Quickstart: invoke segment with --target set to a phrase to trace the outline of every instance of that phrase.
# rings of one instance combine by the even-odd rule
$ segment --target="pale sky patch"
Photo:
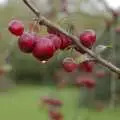
[[[7,5],[8,1],[9,0],[0,0],[0,6],[3,7]]]
[[[118,9],[116,8],[120,7],[120,0],[106,0],[110,7],[115,8],[113,9]]]

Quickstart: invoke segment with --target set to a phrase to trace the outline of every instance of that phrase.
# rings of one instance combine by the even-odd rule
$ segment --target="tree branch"
[[[106,67],[112,71],[116,73],[120,76],[120,69],[111,63],[105,60],[99,56],[94,53],[94,52],[89,49],[85,47],[80,43],[78,38],[75,36],[70,34],[63,29],[59,26],[53,23],[43,16],[41,16],[39,11],[31,4],[29,0],[23,0],[23,1],[33,13],[37,16],[39,20],[39,24],[42,25],[40,24],[44,25],[49,28],[52,28],[58,31],[63,34],[72,39],[73,43],[77,45],[76,46],[82,49],[92,57],[99,63]]]

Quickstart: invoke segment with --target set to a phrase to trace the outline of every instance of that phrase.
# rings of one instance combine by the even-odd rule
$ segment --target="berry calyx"
[[[80,38],[81,45],[82,43],[85,47],[90,48],[91,48],[96,41],[96,33],[92,30],[88,30],[84,31],[83,33],[81,33],[79,38]]]
[[[11,21],[10,21],[8,25],[8,29],[13,35],[20,36],[23,34],[24,30],[24,26],[22,22],[18,20],[13,20]]]
[[[29,30],[30,32],[34,32],[38,33],[40,29],[39,25],[34,22],[30,22],[29,25]]]
[[[46,37],[43,37],[39,38],[39,39],[36,43],[35,45],[32,53],[34,57],[41,61],[46,61],[51,58],[54,54],[55,50],[55,46],[53,42],[54,41],[52,41]]]
[[[63,61],[63,67],[66,72],[72,72],[76,70],[77,66],[77,65],[73,59],[68,57],[69,58],[65,58]]]
[[[25,53],[31,53],[34,47],[36,39],[34,35],[30,33],[26,32],[22,34],[18,40],[18,45],[21,51]]]

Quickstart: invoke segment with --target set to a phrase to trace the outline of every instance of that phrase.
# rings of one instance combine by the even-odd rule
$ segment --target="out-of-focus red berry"
[[[18,20],[13,20],[9,22],[8,27],[9,30],[13,35],[20,36],[23,34],[24,30],[24,26],[22,22]]]
[[[33,34],[25,32],[25,33],[22,34],[18,40],[18,45],[21,51],[25,53],[31,53],[35,45],[36,38]]]
[[[91,30],[87,30],[85,31],[82,33],[81,33],[79,38],[80,38],[81,45],[82,43],[85,47],[90,48],[93,46],[96,41],[96,35],[95,31]]]
[[[41,37],[38,41],[38,43],[37,41],[33,50],[33,52],[32,52],[34,57],[41,61],[46,61],[51,58],[54,54],[55,50],[55,46],[53,42],[54,41],[52,41],[46,37]]]
[[[85,72],[92,72],[94,67],[94,62],[90,61],[86,61],[84,62],[83,62],[79,64],[79,69]]]
[[[63,61],[63,67],[66,72],[72,72],[76,70],[77,66],[77,65],[72,58],[65,58]]]

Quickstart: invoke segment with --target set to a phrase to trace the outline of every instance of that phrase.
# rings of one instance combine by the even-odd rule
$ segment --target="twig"
[[[70,34],[63,29],[59,26],[53,23],[43,16],[41,16],[39,11],[35,8],[34,7],[32,4],[30,4],[29,0],[23,0],[23,2],[27,5],[29,9],[31,9],[34,14],[38,17],[40,21],[39,23],[40,25],[44,25],[49,28],[51,28],[57,31],[58,31],[63,34],[72,39],[72,40],[77,46],[78,47],[82,49],[92,57],[95,59],[96,59],[97,62],[103,65],[112,71],[116,73],[120,76],[120,69],[111,63],[105,60],[99,56],[94,53],[94,52],[89,49],[85,47],[80,43],[78,38],[75,36]]]

